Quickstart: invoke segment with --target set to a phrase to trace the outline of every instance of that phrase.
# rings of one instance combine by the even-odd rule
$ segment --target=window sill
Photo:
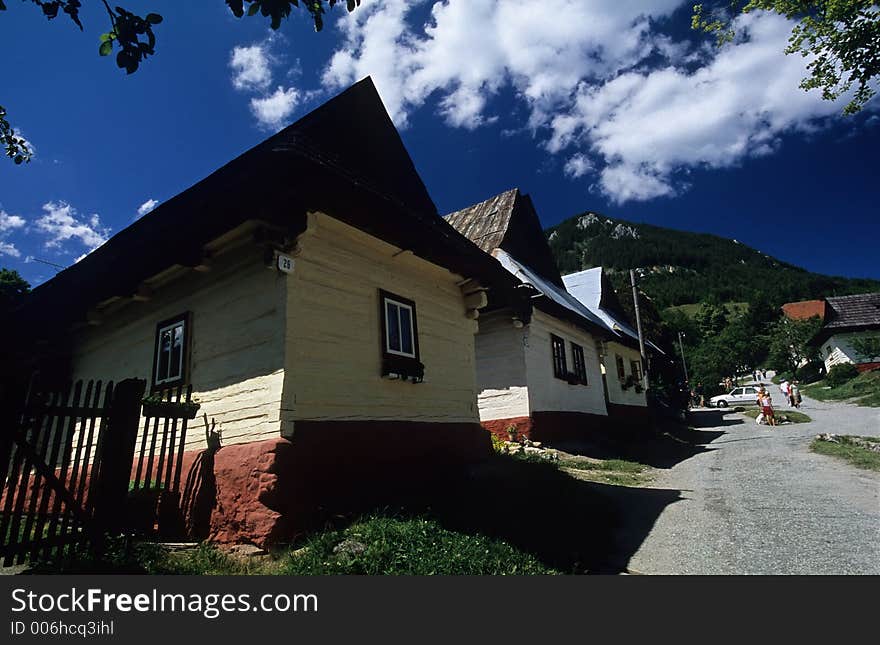
[[[381,374],[383,378],[387,378],[393,380],[398,379],[402,381],[407,381],[411,380],[414,383],[422,383],[424,376],[424,365],[418,360],[413,358],[397,356],[388,354],[383,357]]]

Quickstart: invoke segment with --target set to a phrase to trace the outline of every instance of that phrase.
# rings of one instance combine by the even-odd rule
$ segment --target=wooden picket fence
[[[3,485],[0,500],[0,565],[5,566],[30,561],[64,559],[86,548],[100,554],[106,535],[131,530],[133,504],[130,496],[147,490],[179,504],[179,490],[188,419],[192,417],[191,387],[156,392],[150,399],[161,401],[158,405],[144,408],[143,432],[139,433],[145,381],[130,378],[117,384],[80,381],[59,391],[29,393],[23,404],[5,403],[0,411],[0,481]],[[137,528],[147,531],[155,529],[158,511],[155,504],[146,508]]]

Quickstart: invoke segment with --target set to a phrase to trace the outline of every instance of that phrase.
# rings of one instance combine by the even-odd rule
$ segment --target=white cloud
[[[159,203],[159,201],[151,198],[145,202],[138,207],[137,212],[138,217],[141,217],[153,210]]]
[[[752,13],[739,19],[739,31],[748,31],[750,38],[723,48],[711,62],[691,73],[670,66],[647,72],[626,72],[601,85],[581,85],[572,109],[551,121],[552,135],[547,147],[553,152],[570,147],[586,147],[606,161],[598,182],[602,192],[618,203],[630,200],[644,200],[677,193],[676,171],[697,167],[722,168],[736,165],[746,158],[771,154],[778,145],[778,137],[785,132],[814,130],[823,119],[841,112],[842,102],[828,102],[797,88],[809,61],[799,56],[782,56],[791,24],[777,15]]]
[[[410,29],[407,20],[416,8],[427,0],[391,0],[366,4],[339,20],[346,37],[345,44],[334,53],[324,74],[325,86],[340,88],[371,74],[396,124],[405,126],[409,112],[423,104],[436,91],[441,95],[440,112],[451,125],[473,128],[493,120],[485,111],[489,99],[505,86],[511,85],[530,108],[530,126],[539,126],[550,110],[570,96],[582,79],[603,77],[635,63],[655,48],[648,36],[649,18],[668,15],[683,0],[543,0],[448,0],[432,4],[430,22],[419,30]]]
[[[110,232],[109,228],[102,226],[99,215],[93,214],[87,218],[81,218],[74,207],[64,202],[47,202],[42,208],[45,214],[35,221],[37,231],[46,235],[45,247],[50,248],[56,248],[61,247],[63,243],[73,240],[77,240],[91,251],[106,242]]]
[[[22,217],[15,215],[9,215],[5,210],[0,210],[0,234],[24,227],[26,222]]]
[[[277,130],[286,125],[290,117],[300,100],[300,94],[297,89],[278,86],[277,90],[271,95],[259,98],[250,99],[250,109],[262,127],[272,130]]]
[[[564,166],[564,173],[571,178],[579,178],[591,172],[594,168],[593,164],[583,153],[576,153],[567,160]]]
[[[19,230],[24,228],[26,223],[22,217],[15,215],[11,215],[0,208],[0,256],[6,256],[18,258],[22,255],[14,243],[8,241],[8,236],[14,231]]]
[[[14,244],[1,240],[0,241],[0,256],[8,256],[17,258],[21,255],[20,251],[16,248]]]
[[[345,38],[330,59],[321,79],[326,89],[336,90],[370,74],[397,126],[406,127],[411,112],[431,101],[448,125],[473,129],[496,121],[493,99],[503,91],[514,96],[527,115],[515,126],[533,134],[551,154],[565,154],[564,173],[575,179],[593,176],[592,185],[614,201],[644,200],[673,195],[688,187],[680,178],[693,168],[725,168],[777,150],[783,134],[819,128],[841,110],[843,102],[831,103],[798,88],[810,59],[783,55],[792,24],[776,14],[754,12],[737,18],[739,40],[719,50],[702,42],[677,41],[657,31],[657,21],[689,3],[679,0],[392,0],[379,2],[365,0],[359,9],[338,19]],[[416,14],[431,7],[427,24],[416,24]]]
[[[231,52],[229,65],[233,72],[232,81],[234,87],[239,90],[246,91],[266,91],[272,82],[272,72],[271,67],[272,59],[269,53],[269,39],[268,41],[248,46],[235,46]]]

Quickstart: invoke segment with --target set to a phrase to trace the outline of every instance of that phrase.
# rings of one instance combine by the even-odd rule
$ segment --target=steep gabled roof
[[[449,223],[484,251],[491,254],[496,249],[502,249],[518,261],[534,270],[545,279],[562,288],[563,283],[531,198],[514,188],[486,200],[445,216]]]
[[[135,294],[140,283],[175,266],[198,266],[206,244],[250,220],[265,222],[295,236],[305,229],[306,213],[320,211],[459,274],[477,278],[512,298],[514,281],[498,264],[477,250],[440,217],[371,80],[367,77],[283,130],[249,150],[113,236],[107,243],[31,292],[18,318],[21,325],[34,334],[54,336],[66,324],[84,320],[89,309],[98,303]]]
[[[828,307],[825,328],[830,329],[846,328],[850,329],[880,327],[880,292],[827,298]]]

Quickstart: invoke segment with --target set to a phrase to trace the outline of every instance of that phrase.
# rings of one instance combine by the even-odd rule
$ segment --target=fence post
[[[141,402],[145,391],[146,381],[142,379],[127,379],[116,385],[108,417],[108,425],[102,434],[100,441],[100,466],[98,471],[97,496],[95,507],[95,518],[99,529],[103,531],[117,531],[123,528],[125,516],[125,508],[141,413]]]

